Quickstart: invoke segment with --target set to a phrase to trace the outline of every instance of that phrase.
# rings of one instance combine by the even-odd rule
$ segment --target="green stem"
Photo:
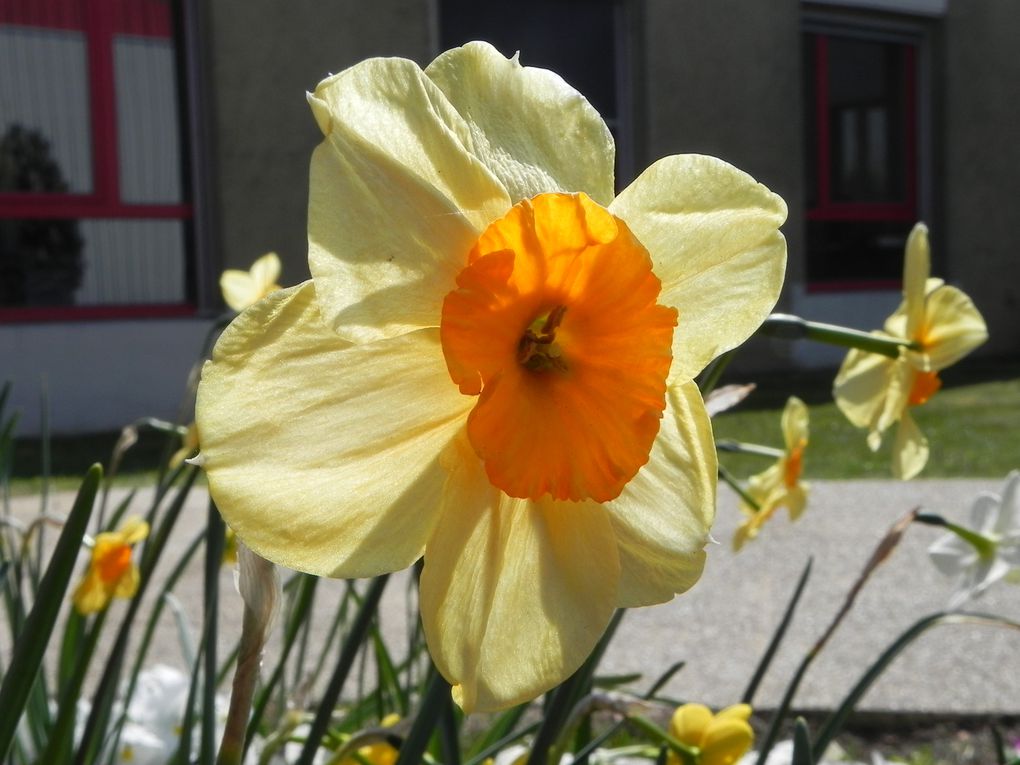
[[[997,545],[996,541],[974,531],[948,521],[940,516],[932,514],[917,514],[915,521],[945,528],[973,546],[982,559],[987,560],[994,557]]]
[[[919,346],[915,342],[877,335],[831,324],[808,321],[796,316],[785,314],[772,314],[763,323],[760,330],[763,334],[773,337],[792,340],[806,339],[842,347],[859,349],[867,352],[880,354],[895,359],[899,357],[900,349],[919,350]]]
[[[759,512],[761,508],[759,503],[750,496],[747,492],[740,484],[737,478],[727,469],[719,463],[718,468],[719,477],[735,491],[747,505],[754,509],[755,512]]]
[[[627,716],[628,721],[637,727],[643,732],[659,742],[667,746],[679,755],[684,765],[696,765],[699,759],[700,751],[695,747],[688,746],[676,739],[647,719],[639,715]]]
[[[722,451],[749,454],[776,459],[781,458],[785,456],[785,452],[780,449],[728,439],[717,440],[716,445],[718,451]]]

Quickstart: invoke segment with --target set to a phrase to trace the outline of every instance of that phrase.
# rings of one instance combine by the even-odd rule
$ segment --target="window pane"
[[[93,187],[86,40],[83,32],[75,29],[51,29],[2,23],[0,27],[0,191],[55,192],[90,193]]]
[[[904,54],[902,45],[835,37],[831,37],[828,44],[829,98],[829,114],[833,202],[904,202],[906,168]]]
[[[121,200],[126,203],[174,204],[183,202],[180,121],[176,85],[174,50],[172,40],[163,38],[119,35],[114,37],[114,59],[116,87]]]
[[[900,280],[903,266],[903,250],[912,223],[893,221],[816,221],[807,222],[807,244],[810,255],[807,265],[807,280],[814,283],[858,282],[863,283],[893,283]]]
[[[186,241],[185,223],[177,220],[50,220],[0,220],[0,306],[82,306],[132,304],[172,304],[187,302]]]

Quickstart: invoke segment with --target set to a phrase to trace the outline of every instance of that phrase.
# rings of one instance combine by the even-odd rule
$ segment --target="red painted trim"
[[[119,200],[119,174],[117,133],[115,81],[112,20],[105,3],[92,1],[86,4],[86,16],[88,43],[89,84],[92,120],[93,174],[94,193],[97,197],[111,204]]]
[[[66,194],[0,194],[0,219],[19,218],[121,218],[186,219],[193,216],[193,207],[187,204],[125,204],[117,202],[106,202],[94,196],[81,196]]]
[[[816,207],[806,211],[805,217],[809,220],[856,221],[895,221],[899,220],[911,222],[916,219],[915,209],[913,205],[896,204],[835,203],[824,207]]]
[[[806,286],[806,292],[813,293],[857,292],[868,291],[898,291],[903,287],[900,280],[836,280],[821,282],[809,282]]]
[[[189,304],[142,305],[132,304],[126,305],[92,306],[50,306],[28,307],[0,307],[0,326],[6,323],[51,322],[128,319],[167,318],[190,317],[196,315],[196,307]]]
[[[161,0],[0,0],[0,25],[12,25],[60,30],[88,31],[90,27],[85,15],[94,7],[111,20],[111,29],[116,34],[170,39],[173,35],[167,4]]]

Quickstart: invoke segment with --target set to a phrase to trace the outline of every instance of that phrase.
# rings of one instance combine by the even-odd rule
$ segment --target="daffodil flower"
[[[228,269],[221,274],[220,285],[224,300],[231,309],[240,312],[275,291],[281,288],[278,282],[281,271],[281,263],[276,253],[270,252],[258,258],[247,272],[236,269]]]
[[[753,731],[748,721],[753,710],[746,704],[733,705],[714,714],[705,705],[689,703],[681,706],[674,712],[670,724],[670,735],[681,743],[697,749],[696,762],[700,765],[733,765],[751,748],[754,738]],[[681,761],[676,754],[670,753],[669,763],[676,765]]]
[[[664,602],[693,585],[701,574],[715,503],[716,458],[709,421],[693,378],[714,356],[743,342],[774,306],[785,273],[784,202],[748,176],[714,157],[673,156],[660,160],[614,198],[614,144],[606,125],[587,101],[553,72],[524,67],[483,42],[442,53],[425,71],[403,59],[369,59],[322,82],[308,100],[325,139],[312,156],[309,213],[310,282],[273,294],[241,314],[221,336],[198,390],[197,417],[210,490],[228,524],[256,553],[287,567],[335,577],[366,577],[403,568],[425,555],[419,595],[425,635],[434,660],[465,711],[499,709],[533,698],[569,676],[589,654],[617,608]]]
[[[72,597],[73,606],[84,616],[105,609],[113,597],[132,598],[138,589],[140,575],[139,570],[133,559],[132,545],[146,538],[149,531],[149,525],[138,517],[129,517],[117,531],[100,533],[95,539],[88,568]]]
[[[868,429],[867,443],[873,452],[879,448],[884,431],[898,422],[892,456],[892,472],[895,477],[907,479],[917,476],[928,460],[929,444],[911,415],[912,408],[926,403],[942,386],[937,373],[959,360],[987,339],[986,324],[969,297],[960,290],[930,276],[930,252],[926,225],[917,223],[909,236],[905,254],[902,304],[885,322],[884,332],[876,331],[873,335],[908,342],[896,359],[855,349],[847,355],[834,382],[834,396],[838,406],[855,426]]]
[[[942,573],[956,580],[956,589],[948,605],[952,609],[957,609],[969,600],[981,596],[988,587],[1020,566],[1020,471],[1013,471],[1008,476],[1001,496],[986,491],[977,497],[971,508],[971,527],[960,532],[952,531],[935,542],[928,550],[933,562]]]
[[[790,397],[783,411],[781,423],[786,448],[775,464],[750,478],[747,493],[757,506],[757,509],[746,502],[741,502],[741,510],[746,518],[736,531],[733,541],[734,550],[739,550],[745,542],[755,538],[761,528],[781,506],[787,508],[791,521],[798,520],[806,504],[808,485],[800,481],[803,464],[803,454],[808,443],[809,421],[808,410],[803,401],[796,397]]]

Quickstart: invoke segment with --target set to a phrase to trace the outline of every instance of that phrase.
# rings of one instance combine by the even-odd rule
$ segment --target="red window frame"
[[[824,32],[809,32],[814,37],[813,60],[814,121],[816,140],[814,161],[817,198],[814,205],[805,210],[806,221],[874,221],[911,223],[917,220],[918,213],[917,164],[917,101],[916,46],[908,42],[897,43],[903,47],[904,63],[903,101],[904,107],[904,163],[905,183],[904,202],[843,202],[832,199],[832,163],[829,114],[829,39],[837,35]],[[859,291],[873,289],[898,289],[901,285],[900,280],[843,280],[807,283],[807,292],[826,292]]]
[[[156,19],[125,12],[133,0],[83,0],[83,17],[80,25],[71,21],[77,15],[73,10],[75,0],[47,0],[43,2],[18,2],[14,0],[0,0],[0,24],[79,31],[84,33],[86,45],[87,80],[89,95],[93,181],[91,192],[82,193],[0,192],[0,219],[79,219],[84,218],[189,220],[194,216],[191,203],[168,204],[126,203],[121,200],[113,45],[116,34],[172,39],[173,34],[171,14],[178,13],[178,3],[170,1],[167,19]],[[0,321],[60,321],[77,319],[150,318],[194,315],[197,307],[189,302],[161,304],[126,304],[83,306],[52,306],[0,307]]]

